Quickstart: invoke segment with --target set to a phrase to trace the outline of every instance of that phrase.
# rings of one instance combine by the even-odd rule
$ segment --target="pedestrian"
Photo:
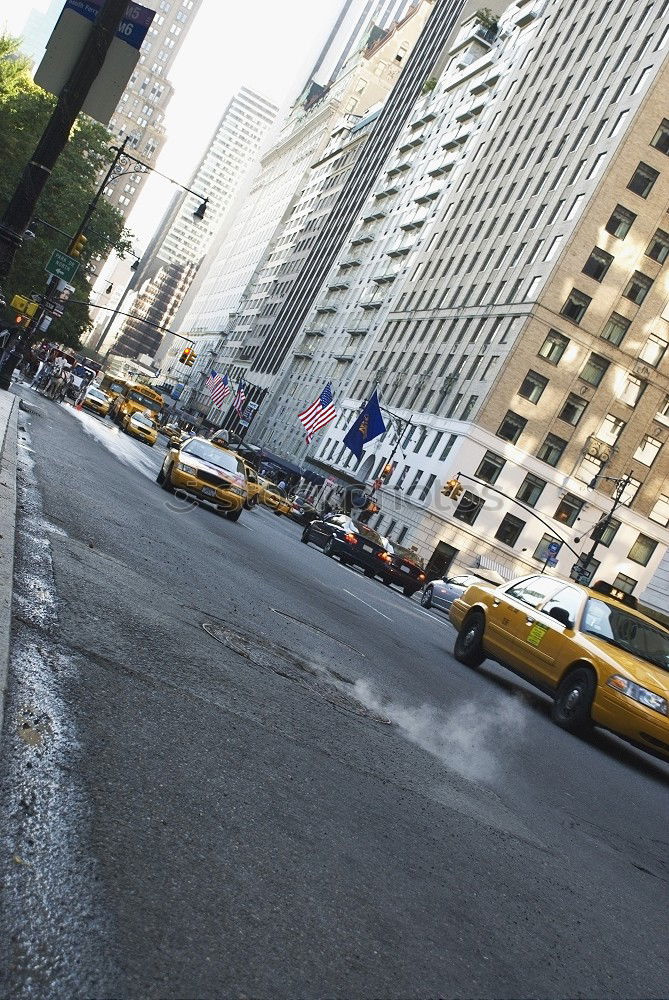
[[[78,411],[82,409],[83,401],[86,395],[88,389],[93,379],[93,373],[88,373],[82,377],[82,379],[78,395],[75,402],[75,407]]]

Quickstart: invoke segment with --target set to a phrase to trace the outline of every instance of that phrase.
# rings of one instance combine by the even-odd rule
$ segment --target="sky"
[[[160,170],[185,185],[205,149],[232,94],[243,84],[258,91],[277,105],[295,97],[312,65],[318,51],[342,4],[341,0],[260,0],[204,0],[169,76],[176,90],[166,115],[167,142],[156,165]],[[136,235],[135,249],[140,255],[158,224],[176,188],[154,176],[146,184],[127,225]],[[11,34],[20,34],[31,8],[43,11],[49,6],[49,0],[36,0],[21,3],[14,0],[0,0],[0,22]]]

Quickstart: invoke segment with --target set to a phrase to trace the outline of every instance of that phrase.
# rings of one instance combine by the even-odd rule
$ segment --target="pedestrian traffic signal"
[[[69,256],[79,258],[88,241],[86,237],[80,232],[74,239],[71,244],[69,252]]]
[[[457,478],[455,478],[447,481],[444,485],[441,491],[442,495],[450,498],[454,500],[458,499],[462,493],[464,488]]]

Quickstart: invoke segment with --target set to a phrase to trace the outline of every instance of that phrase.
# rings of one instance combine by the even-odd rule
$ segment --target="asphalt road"
[[[452,660],[453,631],[445,619],[299,542],[300,527],[263,510],[247,513],[235,524],[171,498],[153,482],[164,451],[131,442],[109,423],[53,403],[25,389],[20,511],[11,687],[0,771],[0,953],[2,997],[415,997],[665,997],[669,981],[666,926],[669,768],[601,732],[583,743],[550,724],[546,699],[491,662],[474,672]]]

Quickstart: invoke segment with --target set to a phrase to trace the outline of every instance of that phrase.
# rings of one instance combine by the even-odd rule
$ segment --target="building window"
[[[548,434],[537,453],[537,457],[551,466],[556,466],[567,445],[567,441],[553,434]]]
[[[550,330],[539,351],[538,354],[550,363],[554,365],[558,364],[570,342],[569,338],[554,330]]]
[[[601,529],[601,533],[599,535],[599,543],[608,548],[613,541],[618,531],[621,526],[621,522],[614,518],[609,518],[605,526]],[[594,538],[594,534],[590,536]]]
[[[573,526],[582,510],[584,503],[581,499],[571,494],[566,494],[561,500],[553,516],[555,519],[568,526]]]
[[[669,255],[669,234],[662,230],[658,229],[655,233],[646,251],[647,256],[660,263],[664,263]]]
[[[533,554],[533,558],[543,563],[544,563],[550,558],[551,554],[549,547],[552,543],[558,543],[561,547],[562,541],[555,536],[545,533],[539,542]]]
[[[591,253],[583,268],[583,272],[597,281],[601,282],[606,274],[614,258],[612,255],[598,247],[594,247]]]
[[[613,582],[613,587],[618,590],[630,595],[631,595],[638,584],[638,581],[624,574],[619,573]]]
[[[602,423],[597,435],[599,439],[614,446],[617,442],[619,437],[626,425],[625,421],[618,418],[611,414],[607,414]]]
[[[512,411],[508,410],[498,429],[496,435],[512,443],[516,443],[528,421]]]
[[[657,542],[644,534],[640,534],[628,553],[628,559],[646,567],[657,547]]]
[[[651,334],[640,354],[640,359],[653,367],[657,367],[662,360],[669,345],[667,341],[655,334]]]
[[[645,435],[633,456],[635,460],[646,466],[651,466],[656,458],[662,446],[662,442],[649,435]]]
[[[495,534],[495,538],[504,544],[513,547],[518,540],[523,528],[525,527],[526,522],[510,514],[506,514],[502,520]]]
[[[436,479],[436,475],[430,475],[427,480],[423,487],[419,496],[419,500],[423,501],[427,498],[431,491]]]
[[[653,283],[652,279],[641,272],[635,271],[629,281],[623,293],[624,296],[637,305],[641,305],[646,297]]]
[[[569,295],[562,308],[561,314],[576,323],[580,322],[584,316],[591,301],[591,297],[580,291],[574,288]]]
[[[530,370],[525,377],[518,391],[519,395],[535,404],[538,402],[549,380],[535,371]]]
[[[628,329],[631,321],[617,313],[615,311],[608,320],[600,336],[604,339],[617,346],[621,344]]]
[[[632,407],[636,405],[646,389],[648,383],[634,375],[629,374],[624,388],[619,397],[621,401]]]
[[[620,499],[621,504],[625,506],[631,506],[641,486],[641,482],[640,481],[630,477],[628,479]]]
[[[664,526],[669,526],[669,496],[661,494],[648,516],[652,520]]]
[[[539,499],[546,485],[546,481],[533,474],[527,474],[516,495],[516,499],[524,503],[529,506],[534,507]]]
[[[476,477],[492,484],[496,482],[505,464],[505,460],[500,456],[488,450],[484,456],[475,474]]]
[[[571,392],[558,415],[560,419],[574,426],[578,424],[588,404],[586,400]]]
[[[583,368],[579,376],[582,380],[595,387],[599,386],[609,366],[610,362],[606,359],[594,353],[592,353]]]
[[[465,491],[460,502],[454,512],[453,517],[467,524],[472,525],[476,520],[480,512],[484,505],[484,500],[469,491]]]
[[[459,418],[464,421],[469,418],[475,407],[478,401],[478,395],[471,395],[467,401]]]
[[[636,214],[627,209],[621,205],[617,205],[607,223],[605,228],[608,233],[620,239],[624,239],[629,232],[632,225],[636,218]]]
[[[650,145],[666,155],[669,155],[669,120],[664,119],[658,129]]]
[[[647,198],[659,176],[659,172],[644,162],[640,162],[629,182],[627,188],[643,198]]]

